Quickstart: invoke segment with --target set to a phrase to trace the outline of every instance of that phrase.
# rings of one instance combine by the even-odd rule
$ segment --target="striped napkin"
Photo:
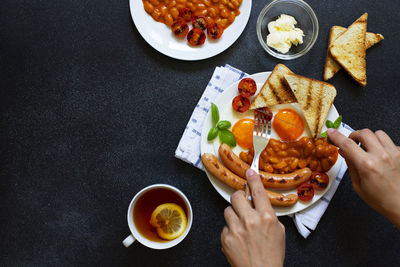
[[[182,137],[175,152],[175,157],[189,163],[202,170],[204,170],[201,160],[201,153],[200,148],[201,138],[201,134],[203,123],[210,108],[211,103],[229,86],[233,83],[247,76],[247,74],[229,65],[222,67],[216,67],[212,76],[204,92],[194,110],[185,129]],[[312,230],[315,230],[317,225],[328,206],[339,185],[339,184],[347,169],[344,159],[339,172],[334,182],[324,196],[308,208],[297,213],[290,215],[292,218],[299,232],[304,238],[308,237]],[[354,130],[343,122],[339,130],[343,134],[347,136]]]

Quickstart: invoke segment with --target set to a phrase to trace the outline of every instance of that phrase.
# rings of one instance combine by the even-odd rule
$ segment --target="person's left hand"
[[[285,254],[285,228],[278,220],[272,207],[266,192],[257,173],[250,169],[246,173],[248,183],[251,194],[254,207],[252,206],[250,201],[245,197],[245,192],[241,191],[235,192],[231,197],[232,206],[227,207],[224,212],[224,216],[227,224],[223,229],[221,236],[222,250],[231,265],[243,267],[248,266],[283,266]]]

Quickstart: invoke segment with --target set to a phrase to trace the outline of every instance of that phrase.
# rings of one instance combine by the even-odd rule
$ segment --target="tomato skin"
[[[312,199],[314,195],[314,189],[312,185],[308,183],[302,183],[298,188],[298,196],[300,200],[304,201],[308,201],[312,200]]]
[[[310,179],[310,183],[315,190],[322,190],[326,189],[329,184],[329,177],[326,173],[322,172],[314,171],[311,176]]]
[[[215,23],[208,25],[207,30],[207,34],[209,38],[214,39],[218,39],[222,36],[224,29],[219,24]]]
[[[180,9],[179,10],[179,17],[183,18],[186,22],[188,22],[192,20],[192,11],[188,8],[182,8]]]
[[[203,44],[204,44],[206,37],[205,33],[200,29],[196,28],[194,28],[188,33],[187,37],[188,43],[193,46],[199,46]]]
[[[171,29],[174,35],[179,38],[184,38],[187,34],[189,30],[189,26],[181,19],[178,19],[171,25]]]
[[[240,81],[238,86],[239,94],[243,96],[248,98],[252,96],[256,93],[257,89],[257,87],[255,81],[251,78],[245,78]]]
[[[249,99],[240,95],[237,95],[232,101],[232,106],[235,111],[242,113],[246,112],[249,109],[250,103]]]
[[[192,21],[192,24],[194,28],[196,28],[200,29],[204,31],[207,29],[207,21],[205,17],[203,16],[195,16]]]

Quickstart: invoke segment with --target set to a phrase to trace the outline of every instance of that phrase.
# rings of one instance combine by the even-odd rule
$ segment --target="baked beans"
[[[321,138],[311,139],[307,137],[303,137],[299,140],[295,141],[282,141],[274,139],[270,139],[270,141],[266,148],[261,153],[259,165],[261,170],[272,173],[289,173],[302,168],[308,167],[313,171],[319,171],[326,172],[336,163],[338,156],[338,151],[337,147],[328,143],[326,138]],[[252,147],[248,152],[240,152],[240,158],[249,164],[253,163],[254,151]]]
[[[169,26],[178,18],[180,8],[188,8],[192,11],[194,16],[204,16],[207,20],[207,24],[217,23],[221,25],[224,29],[231,25],[235,19],[240,13],[239,8],[243,0],[142,0],[145,11],[157,21],[165,24]]]

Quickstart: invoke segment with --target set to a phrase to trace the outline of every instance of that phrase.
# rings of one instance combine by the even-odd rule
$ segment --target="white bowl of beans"
[[[251,10],[251,0],[141,0],[130,0],[130,8],[133,21],[140,34],[150,45],[160,52],[166,55],[177,59],[188,60],[200,60],[214,56],[225,50],[237,40],[243,31],[249,19]],[[186,13],[182,13],[184,9],[189,9],[192,14],[192,20],[186,18]],[[206,28],[194,27],[200,25],[197,20],[198,19],[203,22],[207,20]],[[203,41],[205,33],[206,35],[205,42]],[[184,23],[180,23],[184,17]],[[203,32],[196,30],[200,28]],[[190,42],[194,40],[198,42]]]

